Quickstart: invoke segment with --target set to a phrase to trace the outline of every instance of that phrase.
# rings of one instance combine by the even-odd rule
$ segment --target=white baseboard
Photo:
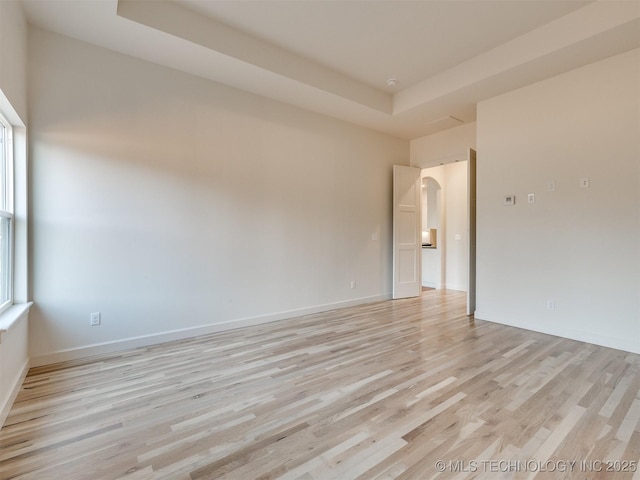
[[[35,367],[94,356],[101,355],[178,340],[245,327],[258,325],[300,316],[392,299],[391,294],[387,294],[365,297],[327,304],[259,316],[236,319],[224,322],[163,332],[90,345],[33,356],[31,360],[31,366]]]
[[[4,425],[4,423],[11,409],[16,398],[25,379],[30,367],[30,362],[28,358],[22,367],[20,372],[14,381],[13,385],[11,386],[10,393],[4,401],[0,409],[0,430]]]
[[[437,289],[442,289],[442,287],[441,283],[431,282],[427,282],[423,281],[422,283],[422,287],[432,288]]]
[[[465,292],[467,291],[467,285],[453,284],[445,284],[445,288],[448,290],[451,290]]]
[[[546,334],[606,347],[633,353],[640,354],[640,347],[636,338],[625,339],[614,337],[609,337],[576,329],[557,326],[553,328],[549,328],[528,322],[513,322],[492,320],[491,317],[478,309],[474,314],[475,319],[492,322]]]

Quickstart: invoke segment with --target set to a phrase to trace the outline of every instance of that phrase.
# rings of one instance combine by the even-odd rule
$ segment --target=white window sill
[[[26,302],[28,303],[14,304],[5,311],[0,314],[0,344],[2,341],[2,337],[8,333],[17,324],[19,320],[25,316],[24,314],[29,311],[30,308],[33,304],[33,302]]]

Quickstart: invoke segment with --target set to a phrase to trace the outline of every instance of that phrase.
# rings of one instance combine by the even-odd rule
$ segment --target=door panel
[[[404,284],[412,283],[416,281],[416,270],[413,266],[416,261],[416,256],[414,250],[402,249],[399,252],[399,262],[400,266],[399,271],[399,283]]]
[[[399,242],[403,245],[413,245],[416,235],[416,227],[415,216],[414,212],[400,211],[398,213],[398,236]]]
[[[420,295],[421,291],[421,234],[420,229],[421,221],[420,168],[401,166],[394,166],[393,177],[393,299],[413,297]]]

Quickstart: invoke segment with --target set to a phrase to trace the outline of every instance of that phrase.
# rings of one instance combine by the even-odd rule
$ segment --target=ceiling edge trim
[[[129,0],[117,0],[117,15],[126,19],[185,40],[261,70],[294,80],[339,96],[348,100],[389,115],[392,113],[392,95],[310,61],[305,58],[264,42],[222,23],[200,15],[170,1],[154,2],[145,2]]]

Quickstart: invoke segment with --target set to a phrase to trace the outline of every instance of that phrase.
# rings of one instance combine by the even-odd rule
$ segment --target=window
[[[0,115],[0,312],[6,310],[13,302],[13,224],[14,220],[13,209],[13,155],[12,132],[11,126],[5,118]]]

